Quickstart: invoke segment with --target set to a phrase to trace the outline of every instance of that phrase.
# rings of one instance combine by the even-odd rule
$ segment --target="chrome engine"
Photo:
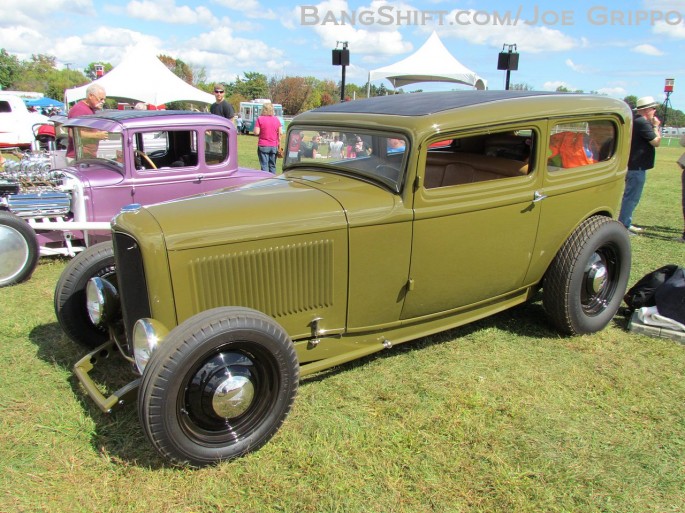
[[[71,210],[71,193],[65,190],[65,175],[55,168],[60,156],[53,152],[34,151],[25,153],[19,161],[6,160],[5,168],[0,174],[0,195],[0,205],[17,215],[24,218],[63,216],[68,214]]]

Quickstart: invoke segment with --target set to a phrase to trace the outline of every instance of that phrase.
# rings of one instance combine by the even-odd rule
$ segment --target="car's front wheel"
[[[9,212],[0,211],[0,287],[17,284],[30,278],[37,265],[39,254],[39,249],[35,231],[25,220]]]
[[[63,330],[72,340],[89,348],[95,348],[108,340],[108,331],[103,327],[94,325],[88,314],[86,300],[86,287],[90,278],[99,277],[107,279],[116,286],[116,274],[113,245],[110,241],[94,244],[71,260],[62,273],[55,288],[54,303],[55,314]]]
[[[583,334],[596,332],[606,327],[618,310],[627,286],[631,263],[631,250],[629,236],[622,224],[604,216],[594,216],[583,222],[566,241],[554,259],[546,274],[543,284],[543,305],[549,317],[558,329],[567,334]]]
[[[269,317],[259,312],[245,308],[223,307],[197,314],[172,330],[154,353],[144,371],[138,398],[139,417],[146,435],[160,454],[175,464],[201,466],[232,459],[259,448],[273,436],[286,418],[295,399],[299,378],[299,366],[292,342],[282,327]]]

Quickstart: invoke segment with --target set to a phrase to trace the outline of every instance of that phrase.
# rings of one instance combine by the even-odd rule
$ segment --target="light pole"
[[[510,82],[510,71],[518,69],[518,65],[519,55],[516,51],[517,47],[516,44],[508,44],[504,43],[502,51],[498,54],[498,70],[506,70],[506,80],[505,89],[508,90]],[[508,47],[508,51],[505,53],[505,47]]]
[[[349,66],[349,58],[348,41],[336,41],[336,48],[332,50],[332,65],[342,65],[341,99],[341,103],[345,101],[345,69],[348,64]],[[338,49],[339,44],[343,45],[343,49]]]
[[[663,114],[662,127],[666,126],[667,113],[670,102],[670,96],[674,89],[674,85],[675,79],[667,78],[665,80],[665,84],[664,88],[665,98],[664,102],[662,106],[663,110]]]

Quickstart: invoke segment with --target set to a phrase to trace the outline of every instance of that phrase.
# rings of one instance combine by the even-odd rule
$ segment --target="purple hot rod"
[[[29,279],[40,255],[73,256],[91,245],[111,238],[110,221],[123,206],[136,203],[144,205],[241,184],[271,176],[261,171],[238,167],[236,130],[231,122],[216,115],[185,111],[127,111],[105,111],[99,114],[72,119],[64,125],[72,131],[74,143],[74,157],[69,166],[58,169],[60,158],[65,159],[58,151],[35,152],[27,155],[19,162],[8,163],[0,178],[0,287],[14,284]]]

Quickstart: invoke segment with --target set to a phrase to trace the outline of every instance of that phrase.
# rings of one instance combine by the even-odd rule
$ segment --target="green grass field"
[[[53,288],[67,260],[44,257],[30,282],[0,290],[0,512],[170,512],[179,513],[348,512],[561,512],[672,513],[685,511],[685,347],[671,340],[640,336],[626,331],[626,320],[618,316],[606,331],[590,336],[562,337],[548,325],[537,301],[465,327],[420,340],[303,380],[293,412],[273,440],[257,452],[232,462],[200,470],[172,468],[157,456],[139,428],[135,404],[107,417],[93,406],[72,376],[71,365],[85,353],[64,337],[53,314]],[[651,172],[634,222],[647,228],[645,234],[632,238],[634,259],[630,284],[649,271],[670,262],[685,266],[685,246],[672,241],[684,228],[680,208],[680,174],[674,162],[684,150],[675,144],[658,149],[658,166]],[[256,137],[240,136],[241,166],[256,167]]]

